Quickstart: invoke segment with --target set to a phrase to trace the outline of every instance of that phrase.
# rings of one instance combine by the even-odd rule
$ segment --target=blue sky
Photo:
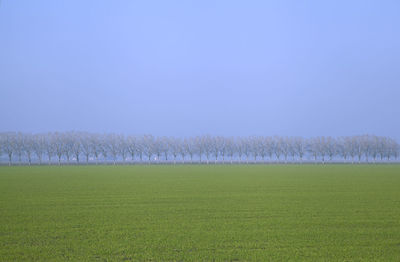
[[[87,131],[186,136],[209,133],[219,135],[347,135],[364,134],[389,135],[400,141],[400,1],[150,1],[54,1],[2,0],[0,7],[0,93],[1,131],[9,130],[30,132],[80,130]]]

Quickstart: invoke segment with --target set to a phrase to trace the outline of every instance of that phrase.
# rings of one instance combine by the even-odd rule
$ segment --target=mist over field
[[[108,164],[182,164],[228,164],[315,163],[365,163],[369,164],[386,163],[398,163],[400,154],[400,145],[393,138],[371,135],[332,137],[321,136],[308,138],[298,137],[267,136],[229,137],[207,135],[181,138],[177,137],[155,137],[151,134],[141,135],[125,135],[112,133],[105,134],[82,132],[55,132],[34,134],[17,132],[0,133],[0,164],[16,165],[51,164]],[[5,154],[1,159],[1,153]]]
[[[0,0],[0,261],[400,261],[400,105],[400,0],[311,1],[211,0],[197,1],[169,0],[128,1],[78,0],[61,1],[41,0]]]

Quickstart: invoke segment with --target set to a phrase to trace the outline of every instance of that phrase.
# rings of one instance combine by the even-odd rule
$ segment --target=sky
[[[230,0],[174,1],[132,1],[70,0],[66,1],[40,0],[2,0],[0,6],[0,131],[44,132],[51,131],[78,131],[185,136],[207,134],[233,136],[249,135],[318,136],[334,136],[368,134],[391,136],[400,142],[400,0],[310,1],[240,1]]]

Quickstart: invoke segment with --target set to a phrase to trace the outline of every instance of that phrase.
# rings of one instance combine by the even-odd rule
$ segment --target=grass
[[[400,165],[311,165],[191,166],[106,166],[0,167],[0,261],[211,261],[400,261]]]

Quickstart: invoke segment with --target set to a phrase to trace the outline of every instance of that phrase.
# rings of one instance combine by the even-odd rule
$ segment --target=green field
[[[400,165],[295,165],[279,166],[275,165],[225,166],[220,165],[200,166],[104,166],[0,167],[0,261],[9,261],[209,261],[400,261]]]

